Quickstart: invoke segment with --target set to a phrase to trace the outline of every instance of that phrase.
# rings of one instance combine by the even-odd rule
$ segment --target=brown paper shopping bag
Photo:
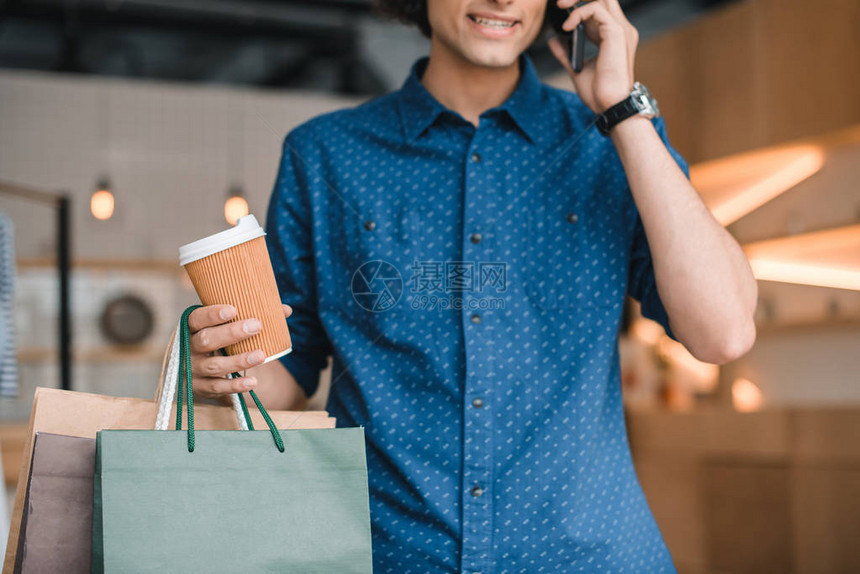
[[[91,538],[96,444],[94,439],[42,433],[35,433],[33,454],[19,536],[15,568],[15,574],[51,574],[59,572],[84,574],[91,571]]]
[[[165,358],[155,400],[124,398],[38,387],[35,392],[12,511],[3,574],[12,574],[16,561],[19,535],[33,452],[33,441],[36,432],[95,439],[97,432],[104,429],[149,430],[166,427],[168,421],[176,417],[170,384],[175,382],[178,365],[178,338],[174,330],[174,336]],[[237,412],[239,408],[235,407],[206,405],[195,406],[195,427],[205,430],[237,430],[242,428]],[[335,428],[335,420],[324,411],[268,411],[278,429]],[[255,427],[266,428],[266,422],[256,408],[248,408]]]

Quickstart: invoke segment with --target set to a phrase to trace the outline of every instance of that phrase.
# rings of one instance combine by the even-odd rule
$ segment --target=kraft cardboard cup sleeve
[[[257,317],[261,322],[262,328],[259,333],[225,348],[228,355],[235,355],[261,348],[266,356],[265,363],[278,358],[292,351],[290,336],[282,308],[281,301],[265,241],[265,234],[253,214],[239,218],[235,227],[180,247],[180,264],[185,268],[203,305],[232,304],[238,311],[235,322]]]

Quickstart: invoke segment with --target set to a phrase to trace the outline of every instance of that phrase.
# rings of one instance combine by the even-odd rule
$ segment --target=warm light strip
[[[860,271],[854,270],[786,262],[755,258],[751,258],[749,261],[756,279],[764,280],[845,289],[860,291]]]
[[[760,241],[742,246],[750,259],[799,263],[840,268],[860,268],[860,224],[849,225]]]
[[[725,226],[735,221],[800,183],[819,171],[824,163],[824,154],[816,148],[797,150],[797,156],[792,160],[773,172],[765,176],[759,181],[715,208],[714,213],[716,219]]]
[[[692,185],[701,193],[704,201],[718,221],[724,226],[730,224],[810,177],[821,169],[825,160],[825,154],[822,147],[815,145],[804,145],[788,148],[747,153],[739,156],[716,160],[690,167]]]

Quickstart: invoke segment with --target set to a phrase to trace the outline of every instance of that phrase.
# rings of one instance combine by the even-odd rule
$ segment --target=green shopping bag
[[[254,392],[250,393],[268,424],[269,431],[194,431],[187,318],[193,307],[183,313],[181,364],[177,394],[177,418],[176,431],[104,430],[97,433],[93,526],[93,572],[217,573],[221,572],[372,573],[372,565],[367,476],[363,428],[277,430]],[[187,432],[182,431],[183,377],[188,410]]]

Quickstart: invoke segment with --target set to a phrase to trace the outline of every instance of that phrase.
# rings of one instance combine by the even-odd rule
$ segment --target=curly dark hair
[[[394,19],[408,25],[416,25],[424,37],[431,39],[431,28],[429,23],[427,5],[427,0],[375,0],[374,5],[374,12],[386,17]]]
[[[431,39],[431,29],[428,17],[427,0],[374,0],[373,11],[381,16],[391,18],[405,24],[417,26],[424,37]],[[542,30],[547,28],[548,22],[545,14]]]

